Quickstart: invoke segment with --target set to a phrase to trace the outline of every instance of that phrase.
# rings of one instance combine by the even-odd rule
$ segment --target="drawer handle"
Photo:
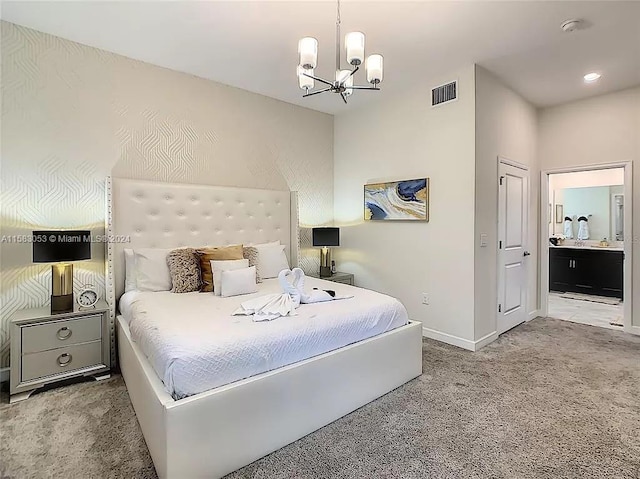
[[[67,327],[61,327],[57,332],[57,338],[60,340],[65,340],[70,338],[72,334],[72,330]]]
[[[72,360],[72,355],[68,353],[62,353],[57,359],[57,361],[60,367],[64,367],[70,364]]]

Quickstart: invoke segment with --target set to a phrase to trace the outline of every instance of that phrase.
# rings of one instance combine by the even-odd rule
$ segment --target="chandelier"
[[[313,37],[303,37],[298,44],[299,64],[297,68],[297,73],[299,86],[304,92],[303,97],[311,96],[326,92],[339,93],[345,104],[354,90],[380,90],[379,85],[383,78],[383,56],[379,54],[373,54],[364,59],[365,35],[361,32],[350,32],[345,37],[346,60],[350,65],[349,69],[341,69],[340,0],[337,0],[336,36],[336,65],[335,80],[331,81],[315,76],[314,70],[317,65],[318,41]],[[360,86],[354,85],[354,74],[358,72],[364,60],[365,66],[367,81],[373,86]],[[324,87],[318,90],[314,90],[316,80]]]

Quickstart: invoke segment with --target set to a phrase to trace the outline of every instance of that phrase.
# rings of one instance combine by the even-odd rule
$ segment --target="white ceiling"
[[[397,94],[407,85],[419,83],[472,63],[483,65],[537,106],[547,106],[640,84],[640,2],[602,1],[530,2],[419,2],[342,0],[342,32],[357,30],[365,32],[367,53],[379,52],[385,56],[385,78],[380,92],[356,92],[345,106],[336,94],[324,94],[303,100],[295,75],[298,39],[303,36],[315,36],[319,41],[319,65],[315,73],[326,78],[333,76],[335,49],[335,1],[119,2],[1,1],[1,19],[171,69],[185,72],[335,115],[387,95]],[[582,18],[590,24],[589,28],[569,34],[561,32],[560,23],[569,18]],[[584,85],[582,75],[593,70],[603,73],[598,84]],[[364,74],[357,74],[355,83],[364,83]]]

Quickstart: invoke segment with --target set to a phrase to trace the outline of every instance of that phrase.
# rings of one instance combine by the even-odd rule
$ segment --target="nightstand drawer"
[[[22,369],[21,380],[26,381],[87,367],[102,364],[102,342],[99,340],[93,342],[66,347],[37,353],[27,354],[22,357]]]
[[[71,319],[27,326],[22,328],[22,354],[44,351],[56,348],[66,347],[75,344],[101,339],[102,319],[102,314],[93,315],[76,319]]]
[[[347,284],[352,285],[352,277],[350,276],[345,276],[347,277],[342,277],[332,278],[331,281],[337,283]]]

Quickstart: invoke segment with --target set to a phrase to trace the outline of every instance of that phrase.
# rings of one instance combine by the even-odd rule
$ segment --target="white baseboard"
[[[499,336],[496,330],[495,332],[490,333],[483,337],[478,340],[474,341],[475,348],[474,351],[477,351],[496,340]]]
[[[528,314],[528,318],[527,321],[530,321],[541,315],[541,311],[540,310],[536,310],[534,311],[533,311]]]
[[[625,332],[627,332],[636,335],[640,335],[640,327],[638,326],[633,326],[633,325],[629,328],[625,328]]]
[[[423,336],[471,351],[476,351],[497,339],[498,336],[497,332],[493,332],[475,341],[469,340],[445,333],[424,327],[423,328]]]
[[[9,366],[4,368],[0,368],[0,383],[8,382],[10,379],[10,370]]]

